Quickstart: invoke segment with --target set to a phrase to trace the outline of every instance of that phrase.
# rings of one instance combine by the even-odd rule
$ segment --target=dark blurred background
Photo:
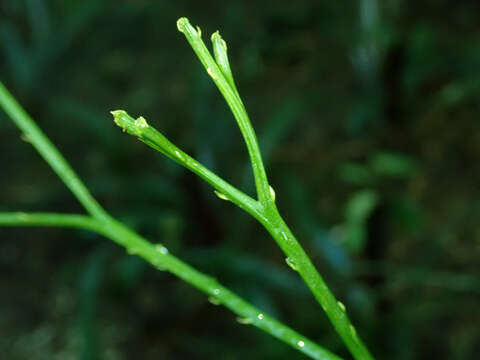
[[[220,2],[129,0],[118,1],[2,0],[0,4],[0,78],[58,147],[106,209],[152,241],[161,241],[176,255],[219,280],[261,308],[342,356],[349,357],[329,322],[302,282],[286,265],[281,251],[260,225],[228,202],[220,201],[203,181],[116,128],[108,111],[120,108],[145,118],[171,140],[232,183],[253,195],[254,188],[246,150],[231,113],[176,25],[177,17],[186,16],[201,27],[206,43],[217,28],[226,40],[236,81],[258,135],[279,208],[333,290],[345,304],[359,332],[379,359],[477,359],[480,355],[480,283],[479,279],[480,141],[480,1],[434,0],[419,2],[401,0],[315,1],[228,1]],[[0,354],[7,360],[42,359],[122,360],[127,359],[305,359],[303,355],[253,327],[237,324],[233,313],[208,303],[205,295],[167,273],[159,272],[99,235],[77,230],[0,228]],[[75,199],[1,111],[0,116],[0,211],[84,212]]]

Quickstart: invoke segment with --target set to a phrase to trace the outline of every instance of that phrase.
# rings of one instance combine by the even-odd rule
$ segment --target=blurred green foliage
[[[188,16],[208,36],[219,27],[227,42],[237,84],[257,131],[279,207],[338,297],[345,303],[362,336],[379,359],[472,359],[480,354],[480,283],[479,278],[480,232],[477,219],[480,208],[480,133],[477,119],[480,113],[480,41],[478,35],[479,1],[428,0],[420,4],[403,0],[216,2],[128,0],[112,1],[3,0],[0,4],[0,77],[64,154],[105,208],[149,238],[163,241],[172,252],[214,276],[268,312],[339,354],[347,355],[321,310],[296,275],[289,269],[272,239],[245,214],[217,197],[201,180],[129,137],[120,135],[111,120],[110,109],[128,108],[132,115],[141,115],[189,153],[233,183],[252,192],[253,182],[245,149],[231,114],[174,24],[178,16]],[[50,229],[0,229],[0,353],[7,359],[202,359],[206,358],[301,359],[302,355],[252,328],[239,325],[227,310],[209,305],[204,295],[173,277],[156,271],[98,236],[87,232]],[[81,212],[76,201],[2,113],[0,117],[1,210]]]

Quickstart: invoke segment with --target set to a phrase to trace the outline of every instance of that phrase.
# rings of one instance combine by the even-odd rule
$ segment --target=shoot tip
[[[189,22],[188,18],[184,17],[182,17],[177,20],[177,29],[181,32],[183,33],[184,32],[186,27],[189,23]]]

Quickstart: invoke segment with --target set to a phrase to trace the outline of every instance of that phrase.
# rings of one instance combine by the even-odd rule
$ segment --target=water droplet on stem
[[[155,249],[159,252],[164,255],[167,254],[168,254],[168,249],[162,245],[160,244],[159,244],[155,246]]]

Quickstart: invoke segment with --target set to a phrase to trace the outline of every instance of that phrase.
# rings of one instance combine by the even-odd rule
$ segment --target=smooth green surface
[[[351,1],[257,1],[191,2],[87,0],[83,1],[2,0],[0,7],[0,79],[67,160],[95,198],[114,217],[149,240],[162,242],[171,252],[199,270],[214,277],[251,303],[347,360],[351,356],[300,276],[285,263],[285,256],[261,224],[229,201],[219,201],[207,182],[116,128],[108,111],[123,108],[136,117],[143,115],[153,127],[206,167],[253,198],[255,185],[246,147],[226,103],[174,22],[183,15],[201,27],[203,40],[213,55],[210,35],[218,30],[228,43],[228,54],[236,85],[253,123],[270,184],[275,188],[280,213],[334,294],[344,305],[358,333],[379,360],[451,360],[476,359],[480,353],[479,268],[478,214],[480,210],[479,130],[480,104],[480,50],[478,32],[479,1],[433,1],[422,7],[416,2],[371,0]],[[261,348],[262,360],[302,360],[306,356],[254,327],[232,324],[235,315],[222,306],[212,307],[203,293],[167,272],[161,272],[96,233],[72,228],[0,228],[1,289],[8,289],[7,296],[0,296],[0,356],[9,360],[52,359],[112,360],[205,359],[256,359]],[[85,213],[80,204],[0,108],[0,211]],[[350,205],[365,191],[376,196],[374,206],[352,222]]]
[[[32,144],[42,157],[51,167],[80,202],[91,215],[97,218],[104,218],[109,217],[92,196],[84,184],[80,180],[71,167],[62,155],[23,109],[19,105],[0,81],[0,105],[7,114],[12,120],[22,131],[25,139]]]
[[[216,178],[204,175],[206,170],[198,174],[236,204],[256,217],[269,232],[297,270],[327,315],[336,330],[355,359],[373,359],[348,317],[343,304],[337,301],[312,263],[310,259],[292,233],[280,215],[275,204],[275,194],[268,182],[256,136],[244,106],[235,88],[232,75],[226,56],[226,45],[217,32],[212,37],[218,63],[213,59],[201,38],[201,33],[192,26],[186,18],[180,18],[177,23],[178,30],[184,34],[206,70],[221,92],[233,113],[241,131],[249,152],[257,190],[258,202],[253,201],[248,197],[237,190],[227,188],[222,180],[217,183]],[[112,111],[115,123],[130,134],[136,136],[142,141],[184,166],[197,173],[194,169],[204,168],[172,144],[157,131],[147,124],[146,120],[142,117],[135,120],[123,110]]]
[[[222,304],[240,317],[240,323],[246,323],[251,324],[261,329],[314,359],[331,360],[340,360],[337,356],[266,314],[223,286],[213,278],[202,273],[170,254],[167,248],[160,244],[152,244],[136,233],[112,218],[101,208],[63,157],[28,115],[15,100],[4,86],[0,82],[0,105],[17,125],[22,130],[28,135],[29,142],[35,147],[92,216],[44,213],[0,213],[0,226],[54,226],[80,228],[93,231],[106,237],[124,247],[129,254],[140,256],[159,270],[170,272],[215,299],[216,303]],[[119,126],[124,125],[131,134],[140,135],[137,128],[150,129],[142,119],[130,127],[128,120],[124,123],[119,119]],[[227,193],[235,195],[235,191],[227,187],[218,187]],[[208,178],[209,173],[204,169],[198,171]],[[162,139],[155,133],[151,140],[157,140]],[[166,139],[158,145],[165,146]],[[219,181],[214,177],[212,182]],[[181,157],[176,160],[186,160]],[[116,116],[123,115],[117,112]],[[198,168],[192,164],[192,168]]]
[[[230,77],[226,78],[223,72],[229,73],[224,69],[229,64],[225,61],[217,64],[206,47],[202,40],[201,35],[189,22],[187,18],[180,18],[177,22],[177,27],[179,31],[183,33],[208,73],[224,97],[235,118],[243,136],[249,154],[258,196],[262,203],[267,203],[272,201],[269,193],[269,186],[262,159],[258,145],[255,133],[251,125],[249,118],[242,101],[238,95],[235,88],[232,88],[233,78],[229,81]],[[216,36],[212,38],[216,42]],[[226,52],[222,56],[226,56]]]
[[[161,271],[167,271],[171,273],[202,291],[215,300],[209,300],[213,303],[222,305],[229,309],[238,316],[237,320],[238,324],[253,325],[295,348],[314,359],[325,360],[341,360],[341,358],[326,350],[314,342],[266,314],[259,309],[244,300],[236,294],[223,286],[216,280],[198,271],[169,253],[168,249],[161,244],[153,244],[115,220],[99,220],[80,215],[43,213],[0,213],[0,226],[55,226],[87,229],[100,234],[124,247],[130,255],[137,255]]]
[[[114,117],[114,122],[126,132],[137,137],[146,144],[157,150],[169,158],[184,166],[199,176],[206,181],[216,189],[218,193],[223,194],[225,200],[229,200],[233,202],[256,218],[262,217],[262,207],[258,202],[234,187],[177,147],[173,144],[159,132],[148,124],[146,120],[142,117],[135,119],[122,110],[116,110],[111,112]]]
[[[239,126],[248,149],[257,188],[258,201],[261,206],[261,216],[257,218],[269,232],[291,262],[295,264],[298,272],[312,292],[355,359],[372,359],[372,357],[355,330],[348,317],[343,305],[337,301],[312,263],[310,259],[292,233],[280,215],[275,204],[275,192],[271,188],[268,182],[256,136],[245,108],[236,90],[227,58],[225,42],[221,39],[218,32],[212,35],[215,57],[218,62],[213,59],[201,38],[201,34],[190,24],[187,18],[180,18],[177,23],[178,30],[184,34],[206,70],[217,86],[228,104]]]

